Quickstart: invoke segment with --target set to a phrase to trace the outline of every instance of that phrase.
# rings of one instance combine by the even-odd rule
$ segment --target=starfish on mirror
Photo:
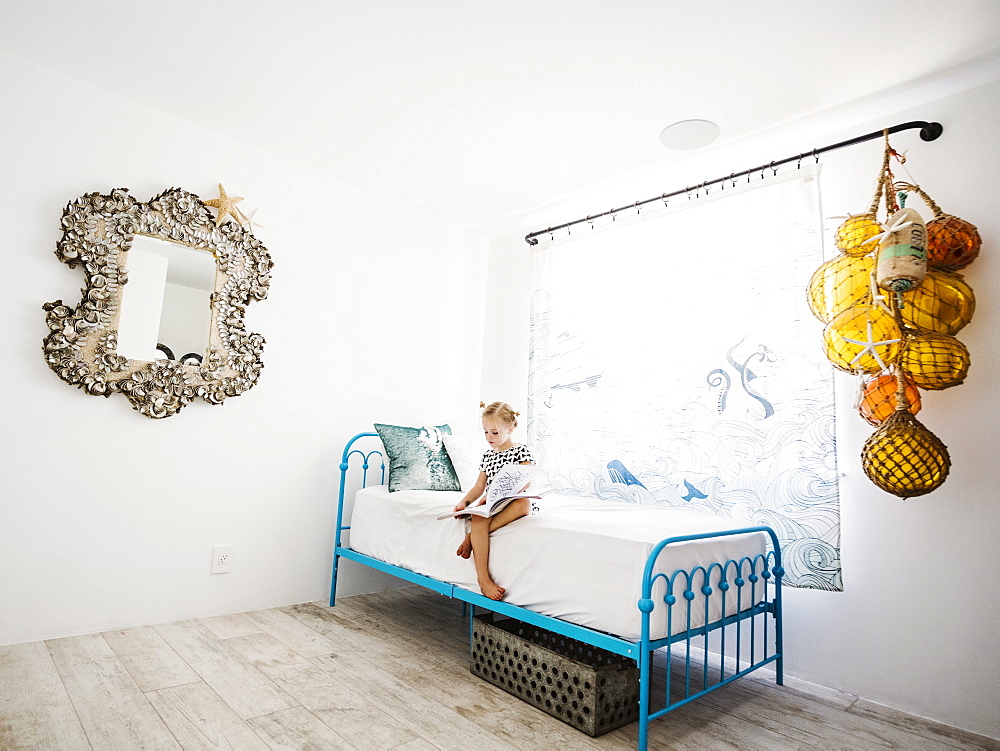
[[[243,200],[243,197],[229,197],[222,184],[218,184],[220,194],[220,198],[207,200],[203,202],[206,206],[210,206],[217,209],[216,226],[220,226],[228,218],[241,225],[239,211],[235,204]]]
[[[855,365],[866,353],[870,353],[883,371],[887,368],[886,364],[882,360],[876,348],[880,346],[888,346],[899,342],[900,338],[878,341],[874,341],[872,323],[869,319],[866,323],[866,340],[862,341],[846,337],[841,337],[844,341],[863,347],[851,361],[850,365]]]
[[[237,210],[240,216],[240,223],[252,232],[255,226],[263,228],[265,225],[258,223],[254,224],[254,218],[257,212],[257,208],[247,214],[237,208]]]

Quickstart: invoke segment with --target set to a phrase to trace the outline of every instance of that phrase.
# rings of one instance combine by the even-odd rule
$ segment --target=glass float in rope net
[[[947,448],[937,437],[904,408],[893,412],[869,438],[864,445],[862,452],[862,462],[865,473],[874,484],[889,493],[904,498],[922,495],[933,491],[945,481],[950,469],[950,459]]]
[[[875,261],[870,257],[855,257],[843,255],[824,263],[813,273],[808,286],[808,300],[811,311],[820,320],[827,323],[836,315],[852,307],[866,302],[870,292],[870,275],[874,271]]]
[[[965,220],[951,215],[942,214],[926,224],[927,236],[928,266],[952,272],[966,267],[974,261],[979,254],[981,246],[981,239],[976,227]]]
[[[853,307],[838,314],[829,322],[824,332],[825,353],[832,364],[839,369],[853,373],[857,372],[874,373],[886,370],[888,364],[895,360],[900,346],[901,333],[891,314],[876,306],[862,305]]]
[[[903,295],[903,305],[900,312],[904,324],[912,328],[922,331],[953,335],[971,321],[975,308],[975,297],[972,289],[960,275],[941,271],[929,270],[921,286]]]
[[[879,426],[896,411],[898,400],[898,377],[894,374],[883,374],[868,378],[864,383],[859,410],[860,414],[866,421],[874,426]],[[905,376],[905,397],[907,404],[906,409],[912,414],[918,413],[921,408],[921,400],[919,391],[911,379]]]
[[[838,228],[835,235],[835,246],[844,254],[848,256],[864,256],[878,249],[879,245],[871,240],[883,232],[874,215],[868,213],[849,216]]]
[[[898,363],[901,368],[919,388],[930,390],[941,390],[961,384],[964,380],[971,363],[970,355],[967,348],[953,336],[936,333],[922,333],[908,338],[902,349]]]

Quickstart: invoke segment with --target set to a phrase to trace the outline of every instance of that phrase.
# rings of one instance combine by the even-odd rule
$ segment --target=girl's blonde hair
[[[511,406],[504,402],[497,401],[487,405],[482,401],[479,406],[483,408],[482,417],[495,417],[505,424],[517,428],[517,417],[520,413],[513,410]]]

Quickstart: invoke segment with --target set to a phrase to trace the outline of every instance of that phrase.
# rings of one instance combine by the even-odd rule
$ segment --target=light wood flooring
[[[470,674],[466,627],[459,604],[418,588],[341,599],[335,609],[316,603],[0,647],[0,749],[474,749],[634,749],[636,744],[636,724],[592,739]],[[792,685],[780,687],[751,675],[652,724],[651,749],[917,749],[1000,748],[997,742],[872,705],[847,695]]]

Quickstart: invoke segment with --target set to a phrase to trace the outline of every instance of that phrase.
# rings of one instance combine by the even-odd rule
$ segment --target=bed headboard
[[[362,472],[360,488],[367,487],[369,479],[368,475],[369,469],[372,469],[371,460],[372,456],[378,456],[379,460],[378,468],[380,472],[378,484],[385,484],[387,467],[385,453],[377,433],[373,432],[365,432],[355,435],[345,446],[341,463],[339,468],[341,472],[341,495],[343,495],[346,478],[353,457],[359,457],[358,461],[362,462],[359,466]]]
[[[377,432],[362,432],[350,439],[345,446],[339,467],[340,477],[335,544],[338,549],[342,545],[342,532],[350,530],[350,524],[344,524],[345,502],[352,498],[357,489],[366,487],[370,484],[385,484],[387,479],[387,462],[385,452]],[[348,497],[348,475],[353,463],[355,472],[351,473],[352,478],[350,495]],[[377,464],[373,464],[373,457],[377,457]],[[357,482],[359,469],[361,482]],[[373,471],[377,468],[378,472]]]

